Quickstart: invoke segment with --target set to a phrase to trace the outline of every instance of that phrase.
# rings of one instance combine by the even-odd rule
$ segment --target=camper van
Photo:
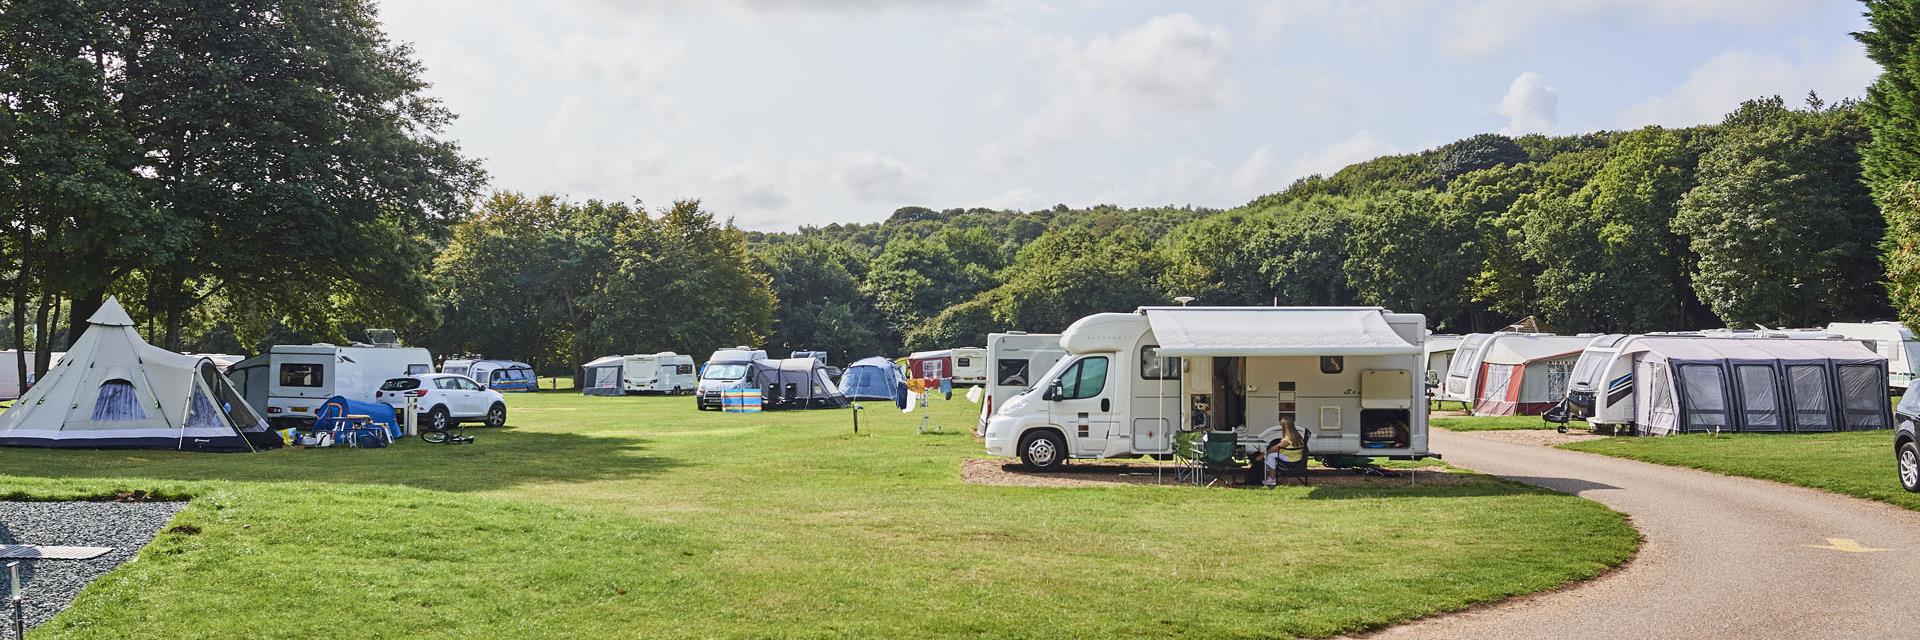
[[[268,352],[236,363],[226,373],[250,404],[278,428],[310,425],[320,404],[335,395],[370,403],[379,402],[374,394],[387,379],[434,372],[432,355],[425,348],[392,346],[314,344],[310,345],[274,345]]]
[[[722,408],[722,391],[729,389],[751,387],[753,383],[752,377],[752,363],[769,359],[765,351],[740,346],[735,348],[717,350],[700,369],[700,376],[697,384],[696,405],[699,410],[718,410]]]
[[[1079,319],[1060,336],[1064,356],[1028,390],[1007,400],[990,419],[984,436],[988,454],[1020,458],[1029,470],[1054,470],[1071,458],[1108,458],[1175,454],[1175,431],[1231,433],[1241,452],[1257,452],[1280,438],[1283,424],[1293,424],[1306,437],[1309,455],[1320,457],[1345,455],[1399,459],[1438,457],[1427,450],[1427,410],[1420,376],[1424,363],[1425,317],[1368,307],[1143,307],[1132,313],[1101,313]]]
[[[1849,340],[1790,339],[1787,335],[1700,333],[1608,335],[1593,338],[1575,365],[1563,410],[1549,412],[1550,422],[1585,421],[1601,432],[1650,435],[1691,432],[1817,432],[1889,428],[1886,390],[1860,381],[1884,377],[1886,359]]]
[[[1897,395],[1903,393],[1914,379],[1916,369],[1920,367],[1920,343],[1905,325],[1891,320],[1861,323],[1832,323],[1826,328],[1827,332],[1847,339],[1857,341],[1888,359],[1889,384],[1890,392]]]
[[[1060,334],[1030,334],[1022,332],[988,334],[986,350],[986,365],[990,378],[984,388],[985,394],[976,431],[976,435],[983,435],[988,422],[995,410],[1013,396],[1032,387],[1037,376],[1051,369],[1054,364],[1065,355],[1060,346]]]
[[[693,393],[699,384],[692,357],[667,351],[661,353],[603,357],[586,365],[586,382],[582,392],[587,395],[672,394]]]

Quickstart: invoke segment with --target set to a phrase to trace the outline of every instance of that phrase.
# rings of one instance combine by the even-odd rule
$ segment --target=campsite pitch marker
[[[21,590],[19,578],[19,561],[14,561],[6,564],[10,574],[11,590],[11,596],[14,612],[14,639],[24,639],[24,620],[23,597]]]

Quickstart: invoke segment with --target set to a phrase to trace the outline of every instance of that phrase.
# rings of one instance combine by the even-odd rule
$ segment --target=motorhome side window
[[[1297,387],[1295,382],[1289,381],[1280,381],[1276,385],[1278,413],[1277,420],[1285,422],[1292,422],[1297,424]]]
[[[1143,379],[1171,380],[1180,380],[1180,361],[1178,357],[1162,357],[1158,355],[1158,345],[1148,345],[1142,347],[1140,353],[1140,371]]]
[[[1340,374],[1344,369],[1344,360],[1343,356],[1322,356],[1320,359],[1320,369],[1323,374]]]
[[[1069,367],[1060,377],[1061,391],[1060,400],[1087,399],[1099,396],[1103,391],[1108,368],[1108,359],[1102,355],[1082,359]]]
[[[283,387],[323,387],[324,366],[317,363],[282,363],[279,370],[279,385]]]
[[[406,375],[412,375],[430,373],[431,371],[431,366],[423,364],[412,364],[407,366]]]

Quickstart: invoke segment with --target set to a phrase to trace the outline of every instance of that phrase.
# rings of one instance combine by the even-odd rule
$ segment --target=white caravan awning
[[[1151,307],[1140,310],[1147,318],[1159,343],[1158,354],[1164,356],[1270,356],[1409,355],[1422,354],[1422,350],[1396,334],[1386,321],[1383,311],[1377,308],[1243,307]]]

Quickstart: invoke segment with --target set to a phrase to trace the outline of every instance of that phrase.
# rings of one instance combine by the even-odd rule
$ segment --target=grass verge
[[[1739,434],[1719,435],[1691,434],[1660,437],[1612,438],[1567,444],[1564,448],[1724,474],[1757,478],[1829,491],[1920,510],[1920,495],[1904,492],[1898,481],[1891,430],[1821,434]]]
[[[1448,416],[1430,418],[1430,425],[1456,431],[1530,430],[1551,430],[1557,428],[1561,425],[1546,422],[1539,416]],[[1587,431],[1590,427],[1585,421],[1573,421],[1565,425],[1571,430]]]
[[[68,499],[144,491],[193,501],[135,560],[86,588],[69,610],[35,632],[35,638],[206,637],[423,638],[724,637],[896,637],[1331,636],[1534,591],[1599,574],[1632,554],[1637,537],[1623,517],[1592,502],[1484,477],[1456,485],[1377,488],[1289,487],[1273,490],[1138,486],[1063,489],[972,485],[959,480],[959,461],[982,453],[970,435],[975,405],[936,401],[932,414],[944,432],[917,436],[918,416],[877,407],[864,413],[856,436],[848,410],[746,415],[694,411],[692,398],[588,397],[564,393],[512,394],[508,429],[473,429],[473,446],[427,445],[414,439],[384,450],[296,450],[226,455],[147,451],[0,450],[0,487],[13,498]]]

